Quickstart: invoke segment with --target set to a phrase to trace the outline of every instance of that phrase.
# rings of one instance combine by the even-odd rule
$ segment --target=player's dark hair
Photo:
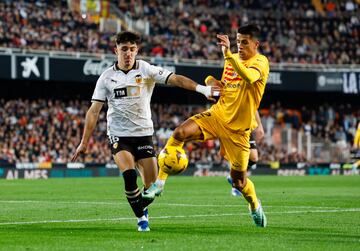
[[[254,39],[259,39],[260,41],[261,32],[260,27],[258,25],[252,24],[248,24],[243,26],[242,26],[238,29],[238,33],[244,35],[249,35]]]
[[[128,42],[138,44],[141,42],[141,38],[140,35],[134,32],[128,31],[124,31],[116,34],[115,39],[116,44],[119,45],[121,43],[126,43]]]

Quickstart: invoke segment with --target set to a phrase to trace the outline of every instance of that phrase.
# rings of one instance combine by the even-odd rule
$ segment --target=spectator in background
[[[344,1],[323,1],[326,17],[318,13],[309,1],[294,1],[278,0],[275,4],[270,1],[259,6],[259,1],[244,1],[237,3],[226,2],[224,7],[224,2],[220,1],[201,2],[185,1],[178,5],[170,5],[165,1],[157,0],[155,1],[119,1],[119,9],[128,16],[134,19],[135,24],[148,22],[150,27],[150,35],[145,43],[141,44],[143,56],[152,56],[193,59],[221,60],[221,53],[213,49],[216,43],[215,36],[220,31],[234,35],[237,27],[252,20],[259,25],[269,27],[262,32],[265,38],[263,52],[272,62],[279,63],[285,62],[290,63],[360,64],[360,42],[359,9],[357,4],[350,0]],[[71,52],[112,53],[111,38],[112,34],[101,32],[98,24],[87,19],[83,19],[80,14],[71,11],[67,6],[66,1],[47,1],[43,2],[23,1],[19,2],[9,1],[0,3],[0,47],[12,47],[25,49],[46,50],[57,50]],[[158,46],[160,40],[162,50],[158,51]],[[169,16],[180,17],[169,20]],[[260,7],[254,11],[255,5]],[[233,11],[239,8],[243,11]]]
[[[36,163],[47,162],[70,162],[72,150],[80,140],[82,127],[84,122],[83,118],[89,105],[87,101],[71,100],[31,100],[21,99],[4,101],[0,99],[0,161],[7,164],[20,162],[20,150],[23,149],[28,159]],[[316,118],[320,112],[320,106],[313,108],[286,109],[284,105],[279,106],[271,105],[260,110],[265,133],[265,140],[258,144],[261,157],[261,163],[267,163],[271,161],[281,161],[275,158],[275,151],[280,152],[281,136],[288,127],[276,120],[277,112],[292,110],[300,114],[300,130],[291,129],[295,131],[303,131],[303,135],[308,134],[313,135],[313,140],[320,141],[327,145],[332,145],[336,143],[335,135],[336,131],[336,125],[342,125],[345,131],[347,148],[352,148],[360,119],[359,108],[346,105],[347,108],[329,104],[324,104],[325,117],[324,121],[316,122]],[[205,106],[184,105],[152,104],[152,117],[154,122],[155,136],[154,142],[156,149],[161,149],[174,128],[188,117],[206,110]],[[93,133],[89,151],[93,154],[79,157],[79,161],[90,163],[113,163],[111,153],[103,136],[106,132],[106,112],[100,112],[97,128]],[[192,143],[185,146],[189,156],[190,163],[195,163],[199,159],[191,156],[200,156],[199,152],[204,151],[205,145]],[[212,159],[222,163],[223,159],[213,152],[214,148],[216,153],[220,147],[216,140],[212,149],[208,149]],[[275,143],[272,139],[273,133],[279,129],[280,143]],[[324,159],[324,161],[332,161],[331,155]],[[18,121],[23,117],[22,126]],[[59,146],[55,147],[55,142],[59,142]],[[285,148],[285,155],[290,155]],[[307,160],[303,155],[302,162]],[[300,153],[302,149],[296,149]]]

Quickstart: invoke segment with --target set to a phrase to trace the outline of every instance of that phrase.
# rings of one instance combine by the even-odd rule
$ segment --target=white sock
[[[157,179],[156,181],[157,185],[160,185],[158,186],[163,187],[165,184],[166,180]]]
[[[147,221],[147,219],[144,214],[143,216],[138,218],[138,222],[143,221]]]

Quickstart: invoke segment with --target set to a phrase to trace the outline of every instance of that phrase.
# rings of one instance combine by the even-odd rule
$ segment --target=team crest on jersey
[[[141,84],[142,82],[142,76],[140,75],[136,75],[135,77],[135,81],[137,84]]]

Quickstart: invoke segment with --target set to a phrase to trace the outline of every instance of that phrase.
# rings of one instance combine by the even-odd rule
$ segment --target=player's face
[[[243,35],[239,33],[237,35],[237,42],[238,52],[241,59],[246,60],[252,57],[257,53],[257,49],[259,45],[259,41],[254,39],[249,35]]]
[[[126,43],[117,44],[115,52],[117,55],[118,61],[118,65],[120,69],[128,70],[132,68],[135,62],[136,56],[138,52],[138,49],[137,44],[128,42]]]

